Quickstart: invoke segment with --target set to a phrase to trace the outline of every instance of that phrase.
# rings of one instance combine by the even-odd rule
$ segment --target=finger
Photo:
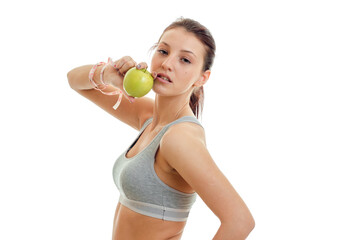
[[[153,72],[151,73],[153,78],[155,79],[157,76],[157,72]]]
[[[148,67],[147,63],[143,62],[142,62],[136,65],[137,70],[138,69],[147,69]]]
[[[133,103],[135,100],[135,98],[126,94],[125,90],[123,93],[123,95],[130,101],[128,102]]]
[[[120,69],[119,68],[119,72],[123,75],[125,75],[126,72],[131,68],[136,66],[136,62],[132,60],[133,61],[128,61],[122,65]]]
[[[123,57],[118,60],[114,62],[114,67],[118,70],[126,61],[125,57]]]
[[[129,97],[129,99],[130,103],[134,103],[135,102],[135,98],[133,97]]]
[[[115,67],[118,71],[126,62],[131,61],[135,61],[129,56],[125,56],[121,58],[115,62]]]

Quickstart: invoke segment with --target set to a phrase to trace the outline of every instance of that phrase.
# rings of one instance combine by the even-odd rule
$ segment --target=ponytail
[[[200,116],[203,110],[204,98],[204,93],[203,86],[202,86],[199,88],[194,90],[190,98],[190,100],[189,104],[194,114],[197,118],[199,118],[199,114]]]

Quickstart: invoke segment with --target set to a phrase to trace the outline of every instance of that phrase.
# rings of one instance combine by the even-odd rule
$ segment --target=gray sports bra
[[[118,157],[113,167],[113,177],[115,184],[119,190],[120,194],[119,200],[121,204],[129,208],[134,211],[147,216],[170,221],[186,221],[190,212],[190,210],[196,199],[197,193],[190,194],[181,192],[165,184],[157,175],[154,169],[155,156],[162,137],[170,126],[182,122],[191,122],[202,125],[195,117],[189,116],[185,116],[174,121],[165,126],[155,137],[146,148],[133,157],[127,159],[126,153],[134,146],[145,129],[151,122],[153,118],[149,118],[142,127],[136,139],[126,151]]]

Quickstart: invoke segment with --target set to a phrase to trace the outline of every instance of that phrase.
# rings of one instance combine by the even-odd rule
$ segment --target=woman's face
[[[168,96],[173,96],[183,94],[190,94],[194,87],[200,86],[204,84],[209,76],[210,72],[209,70],[203,72],[205,49],[201,41],[192,33],[188,32],[183,27],[179,27],[169,30],[164,33],[159,42],[151,62],[151,72],[156,72],[158,75],[154,82],[153,90],[158,94]]]

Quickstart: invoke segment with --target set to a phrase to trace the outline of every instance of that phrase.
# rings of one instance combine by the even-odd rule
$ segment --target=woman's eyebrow
[[[196,56],[192,51],[188,50],[181,50],[181,52],[186,52],[192,54],[196,57]],[[171,46],[167,43],[163,41],[158,44],[162,44],[161,43],[169,47]]]

